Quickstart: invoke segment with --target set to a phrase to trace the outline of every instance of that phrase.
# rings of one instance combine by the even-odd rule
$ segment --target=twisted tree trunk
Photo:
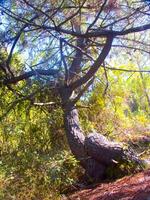
[[[116,166],[127,160],[128,160],[135,163],[140,164],[138,157],[132,152],[123,149],[122,145],[119,144],[114,142],[109,141],[107,138],[100,134],[96,133],[93,133],[89,134],[86,138],[85,136],[82,129],[81,130],[79,119],[78,112],[74,104],[70,101],[72,92],[67,88],[63,89],[65,90],[61,90],[61,96],[63,104],[64,116],[64,123],[67,137],[70,148],[73,154],[80,163],[85,170],[87,175],[91,177],[94,181],[100,180],[106,176],[107,170],[108,168]]]
[[[103,178],[105,169],[105,166],[101,163],[94,159],[89,155],[87,150],[85,146],[85,137],[82,130],[80,126],[78,114],[77,108],[73,107],[72,108],[66,109],[64,115],[64,122],[67,136],[69,145],[71,150],[73,154],[77,159],[86,171],[86,175],[95,180],[98,180]]]

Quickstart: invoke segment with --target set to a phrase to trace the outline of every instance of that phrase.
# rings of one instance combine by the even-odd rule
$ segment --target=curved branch
[[[11,60],[14,49],[21,35],[24,30],[28,25],[28,23],[26,23],[20,30],[17,34],[14,41],[9,54],[7,61],[7,65],[9,65]],[[34,19],[33,17],[31,21]],[[12,72],[11,71],[11,73],[12,73]]]

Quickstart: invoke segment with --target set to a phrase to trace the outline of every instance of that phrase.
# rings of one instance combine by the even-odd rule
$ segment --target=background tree
[[[121,1],[94,1],[89,0],[77,1],[33,1],[19,0],[21,1],[7,1],[1,7],[2,30],[1,34],[2,36],[1,45],[6,51],[6,58],[1,61],[1,82],[2,87],[6,87],[15,95],[14,100],[5,113],[1,117],[2,120],[10,110],[22,100],[30,100],[32,104],[45,104],[60,105],[64,113],[64,122],[67,138],[72,152],[86,170],[89,175],[98,178],[102,176],[108,165],[114,164],[113,160],[124,160],[124,156],[128,156],[130,160],[136,160],[136,157],[124,152],[123,148],[115,144],[108,141],[102,136],[98,134],[91,134],[85,138],[79,123],[77,104],[79,100],[92,84],[100,67],[104,68],[105,72],[105,76],[107,79],[107,70],[120,70],[110,66],[110,60],[113,56],[116,60],[124,51],[121,49],[127,49],[127,53],[130,52],[130,59],[134,52],[139,51],[144,58],[148,59],[149,53],[148,37],[150,26],[148,21],[149,17],[149,6],[143,2]],[[46,102],[46,99],[42,98],[42,102],[36,102],[36,96],[39,91],[43,91],[46,86],[51,91],[52,101],[54,96],[59,96],[55,101]],[[14,60],[19,53],[20,62],[17,66]],[[141,68],[140,72],[150,72]],[[139,70],[129,69],[129,71],[137,72]],[[128,71],[128,69],[120,69],[124,71]]]

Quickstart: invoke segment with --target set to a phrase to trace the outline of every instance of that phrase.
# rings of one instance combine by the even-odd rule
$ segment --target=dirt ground
[[[94,187],[95,188],[92,187],[88,189],[83,189],[74,193],[66,198],[69,200],[150,200],[150,169],[145,171],[144,171],[134,175],[125,177],[114,182],[110,183],[106,183],[100,184]]]

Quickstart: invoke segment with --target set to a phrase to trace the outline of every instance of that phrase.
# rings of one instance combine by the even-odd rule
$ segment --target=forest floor
[[[89,188],[83,189],[83,188],[79,191],[77,191],[70,195],[66,198],[64,199],[71,200],[150,200],[150,169],[149,169],[142,172],[129,176],[127,176],[116,181],[111,183],[102,183],[95,186],[90,186]]]

